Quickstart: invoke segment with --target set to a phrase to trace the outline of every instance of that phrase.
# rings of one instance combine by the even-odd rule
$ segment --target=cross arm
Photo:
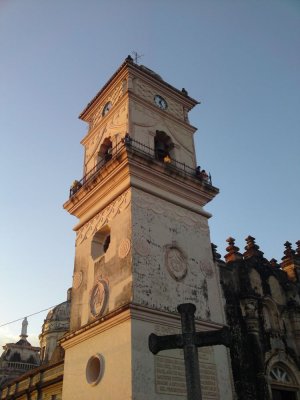
[[[231,343],[231,335],[228,327],[222,327],[224,328],[218,330],[212,331],[199,332],[195,333],[195,344],[197,347],[201,347],[217,345],[223,345],[227,347],[230,347]]]
[[[182,335],[173,335],[159,336],[155,334],[151,333],[149,337],[149,348],[152,353],[155,354],[163,350],[167,350],[174,349],[183,348],[184,342],[183,344],[183,339]]]

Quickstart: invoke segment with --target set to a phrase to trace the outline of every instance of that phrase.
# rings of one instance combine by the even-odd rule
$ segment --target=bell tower
[[[190,97],[185,89],[178,90],[166,82],[157,74],[144,66],[136,65],[130,55],[79,116],[89,125],[88,133],[81,142],[85,150],[83,179],[74,181],[64,208],[79,219],[76,227],[76,249],[72,292],[70,334],[61,341],[66,353],[63,392],[63,400],[107,398],[112,400],[141,399],[171,399],[175,395],[185,397],[184,382],[174,375],[174,365],[180,365],[180,354],[173,351],[165,357],[155,357],[148,351],[148,337],[151,332],[175,333],[180,324],[176,311],[179,303],[192,302],[197,306],[198,330],[218,329],[224,322],[217,272],[213,262],[208,224],[209,214],[203,208],[218,192],[206,174],[197,169],[193,137],[196,130],[189,122],[188,113],[198,102]],[[206,386],[209,399],[230,399],[229,392],[228,361],[225,349],[211,350],[203,357],[213,370],[208,368]],[[216,391],[208,389],[216,385]],[[222,386],[222,393],[217,389]]]

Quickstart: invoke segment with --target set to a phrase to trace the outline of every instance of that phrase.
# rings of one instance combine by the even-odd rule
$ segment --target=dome
[[[69,331],[70,319],[71,291],[69,288],[68,292],[67,301],[63,302],[59,304],[49,311],[44,321],[41,334],[39,335],[41,351],[41,360],[42,364],[48,363],[63,357],[63,350],[60,348],[59,341],[64,334]]]
[[[51,310],[49,311],[45,320],[45,322],[58,321],[63,321],[70,318],[70,301],[66,301],[56,306]]]
[[[70,301],[66,301],[62,303],[61,303],[48,312],[46,319],[44,321],[42,328],[42,335],[47,332],[57,331],[64,330],[64,331],[68,330],[69,326],[70,316]]]

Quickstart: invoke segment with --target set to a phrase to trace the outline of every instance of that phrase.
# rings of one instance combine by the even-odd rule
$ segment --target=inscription
[[[155,356],[155,374],[156,392],[163,394],[172,394],[180,396],[186,396],[186,383],[184,361],[183,356],[177,357]],[[208,349],[201,349],[199,352],[199,362],[201,385],[203,400],[209,400],[218,399],[217,379],[216,374],[216,368],[214,364],[207,362],[211,359],[212,353],[211,351],[202,351]]]

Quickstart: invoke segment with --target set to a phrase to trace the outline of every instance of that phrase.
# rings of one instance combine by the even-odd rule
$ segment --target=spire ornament
[[[240,249],[236,246],[235,245],[235,239],[231,237],[229,237],[226,241],[230,244],[226,247],[226,251],[228,252],[224,257],[227,263],[233,261],[241,260],[242,259],[242,255],[239,251]]]
[[[246,250],[243,255],[245,259],[248,259],[252,257],[256,257],[262,259],[263,259],[263,254],[264,254],[260,249],[259,251],[259,247],[255,242],[255,238],[249,235],[245,240],[247,244],[246,243],[245,250]]]

